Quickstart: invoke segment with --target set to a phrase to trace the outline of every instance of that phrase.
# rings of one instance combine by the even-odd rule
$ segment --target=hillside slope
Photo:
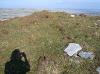
[[[53,12],[41,11],[43,12],[38,12],[34,13],[30,16],[29,16],[18,18],[11,19],[7,21],[0,22],[0,74],[4,74],[4,67],[6,62],[9,61],[10,55],[11,57],[11,52],[16,48],[20,49],[20,50],[25,52],[29,61],[31,68],[30,72],[27,74],[97,74],[96,69],[100,64],[100,22],[99,25],[97,25],[93,24],[97,22],[97,20],[100,20],[100,17],[92,16],[88,16],[84,17],[80,16],[77,16],[73,18],[68,14],[63,12]],[[95,56],[94,60],[87,60],[79,58],[78,59],[72,58],[74,57],[65,56],[63,51],[66,46],[67,48],[68,43],[72,43],[71,42],[79,43],[83,48],[85,50],[93,51],[94,52],[96,56]]]

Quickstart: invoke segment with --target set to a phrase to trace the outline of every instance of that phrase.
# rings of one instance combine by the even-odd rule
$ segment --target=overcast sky
[[[100,0],[0,0],[0,8],[44,8],[42,9],[48,8],[52,8],[50,9],[55,8],[63,8],[66,9],[64,8],[68,9],[67,8],[82,9],[100,9]]]

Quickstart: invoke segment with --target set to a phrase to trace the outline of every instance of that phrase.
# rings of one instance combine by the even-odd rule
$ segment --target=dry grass
[[[100,17],[96,17],[88,16],[87,17],[77,16],[75,18],[71,18],[69,14],[62,12],[55,12],[41,11],[43,12],[38,12],[34,13],[30,16],[23,17],[19,18],[17,18],[2,22],[0,22],[0,74],[3,74],[5,62],[9,60],[10,55],[13,50],[13,49],[18,48],[22,51],[26,52],[28,59],[31,65],[31,71],[27,74],[97,74],[96,70],[95,70],[97,66],[99,66],[100,59],[99,54],[100,50],[100,27],[95,26],[95,24],[94,24]],[[78,43],[86,50],[90,50],[94,52],[95,52],[96,56],[94,60],[92,61],[88,60],[80,59],[81,63],[80,64],[74,61],[69,60],[71,59],[71,58],[67,56],[68,57],[64,56],[63,50],[69,42],[74,42]],[[43,59],[44,55],[46,58],[47,59]],[[40,58],[41,56],[42,58],[41,60]],[[76,58],[72,58],[73,59],[71,60],[75,59]]]

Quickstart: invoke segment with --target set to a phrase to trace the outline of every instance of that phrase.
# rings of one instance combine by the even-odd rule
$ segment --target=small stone
[[[73,14],[71,14],[70,17],[74,18],[76,16]]]
[[[100,68],[99,66],[96,70],[98,73],[99,74],[100,74]]]
[[[89,59],[93,60],[94,56],[95,57],[94,53],[89,51],[90,52],[86,52],[82,51],[78,54],[81,58]]]

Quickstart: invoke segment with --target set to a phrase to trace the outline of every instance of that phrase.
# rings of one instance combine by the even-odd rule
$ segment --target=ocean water
[[[17,17],[21,17],[30,15],[35,11],[32,9],[7,9],[1,8],[0,11],[0,20],[2,21],[6,20]]]
[[[8,9],[0,8],[0,20],[2,21],[7,20],[11,18],[20,17],[31,15],[33,13],[37,11],[40,11],[44,9]],[[52,12],[56,11],[59,12],[64,12],[71,13],[78,14],[82,13],[94,16],[100,16],[100,10],[96,9],[92,10],[94,9],[48,9],[50,11],[54,11]]]
[[[82,13],[93,16],[100,16],[100,9],[56,9],[56,11],[61,11],[74,14],[81,14]]]

